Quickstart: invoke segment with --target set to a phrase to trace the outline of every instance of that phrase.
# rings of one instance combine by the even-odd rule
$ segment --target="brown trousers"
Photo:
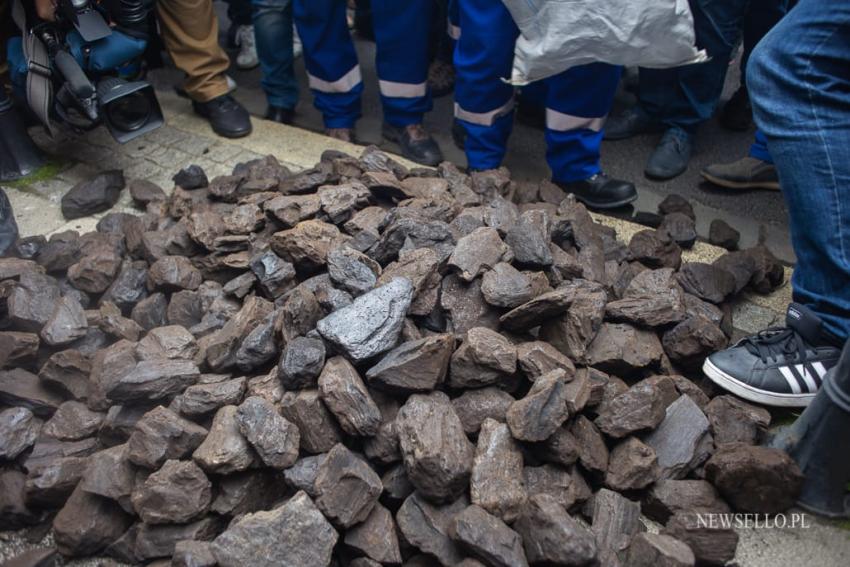
[[[218,43],[218,22],[213,6],[212,0],[157,0],[157,13],[160,26],[160,33],[166,48],[175,66],[186,73],[185,89],[191,98],[199,102],[205,102],[227,93],[228,89],[225,74],[229,66],[229,60],[227,55]]]

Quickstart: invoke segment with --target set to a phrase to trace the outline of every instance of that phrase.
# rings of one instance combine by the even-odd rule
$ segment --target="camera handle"
[[[28,68],[27,81],[27,101],[30,108],[44,125],[51,137],[54,131],[50,117],[50,113],[53,96],[53,87],[51,79],[50,61],[47,48],[40,38],[27,29],[25,12],[21,0],[13,0],[12,7],[12,18],[21,31],[23,40],[22,45]]]
[[[96,89],[77,61],[65,48],[61,47],[49,31],[44,31],[41,35],[57,69],[65,80],[62,90],[68,92],[77,104],[78,108],[82,110],[88,120],[94,123],[98,122],[99,118]]]

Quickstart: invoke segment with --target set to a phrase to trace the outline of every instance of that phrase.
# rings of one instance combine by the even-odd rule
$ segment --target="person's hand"
[[[36,12],[39,18],[46,21],[55,21],[56,4],[56,0],[34,0],[35,2]]]

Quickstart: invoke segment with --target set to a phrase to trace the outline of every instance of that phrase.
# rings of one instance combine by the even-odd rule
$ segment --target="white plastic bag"
[[[521,85],[557,74],[571,67],[594,62],[604,62],[619,65],[653,67],[671,67],[707,61],[706,51],[696,50],[693,17],[687,0],[503,0],[522,33],[516,44],[511,83]]]

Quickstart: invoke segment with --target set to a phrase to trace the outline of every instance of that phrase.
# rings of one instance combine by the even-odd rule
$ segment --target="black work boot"
[[[195,112],[208,120],[213,130],[219,135],[229,138],[237,138],[249,135],[252,130],[249,112],[229,94],[225,94],[205,102],[192,101],[192,105]]]
[[[593,209],[610,209],[624,206],[636,200],[638,195],[635,186],[629,182],[610,178],[602,172],[585,180],[570,182],[555,182],[559,187],[568,193],[574,194],[576,199]]]
[[[403,156],[417,163],[428,166],[435,166],[443,161],[443,155],[437,143],[420,124],[416,124],[400,127],[384,123],[383,128],[383,136],[389,141],[396,143],[400,146]]]

